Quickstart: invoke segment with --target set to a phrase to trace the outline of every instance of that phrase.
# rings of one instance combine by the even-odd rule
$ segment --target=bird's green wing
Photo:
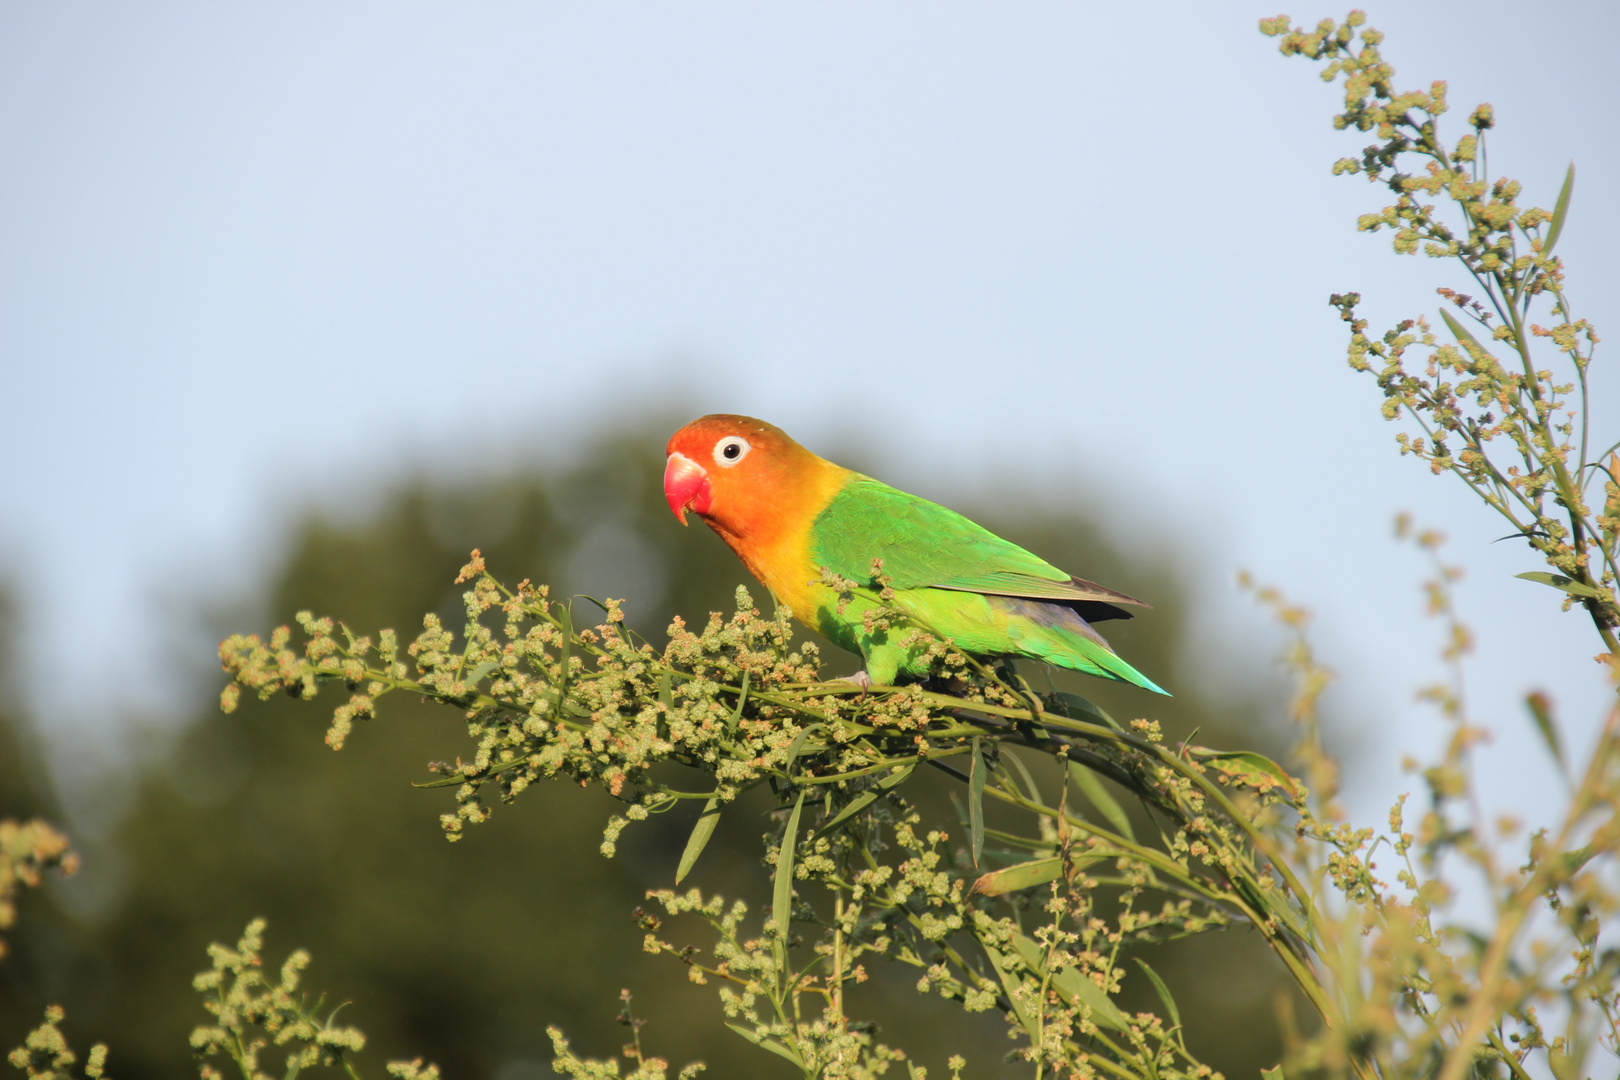
[[[947,508],[862,476],[856,476],[835,496],[812,524],[812,550],[820,565],[854,581],[869,582],[873,558],[883,559],[883,571],[897,589],[934,588],[1071,603],[1082,602],[1147,606],[1123,593],[1074,577]]]

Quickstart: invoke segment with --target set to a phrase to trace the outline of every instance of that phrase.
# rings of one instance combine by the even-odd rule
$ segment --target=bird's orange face
[[[795,491],[794,476],[821,461],[773,425],[748,417],[718,413],[695,420],[670,437],[663,489],[672,512],[685,524],[688,509],[724,533],[745,537],[778,513],[780,502]]]
[[[818,572],[812,551],[813,522],[853,474],[801,447],[775,426],[752,418],[733,415],[713,415],[700,418],[677,432],[668,443],[664,487],[669,506],[684,525],[686,510],[694,511],[727,543],[779,602],[799,611],[815,611],[818,598],[811,585]]]

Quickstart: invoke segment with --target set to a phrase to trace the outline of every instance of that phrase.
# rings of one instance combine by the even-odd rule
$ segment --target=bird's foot
[[[833,681],[846,682],[851,683],[859,687],[863,692],[873,685],[873,681],[868,673],[864,670],[859,670],[851,675],[838,678]]]

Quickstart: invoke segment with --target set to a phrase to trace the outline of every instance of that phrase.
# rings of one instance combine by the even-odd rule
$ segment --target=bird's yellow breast
[[[826,586],[815,584],[821,573],[815,554],[814,522],[854,473],[816,457],[816,467],[797,471],[790,482],[757,502],[745,521],[731,522],[709,519],[709,523],[752,572],[770,591],[779,604],[789,607],[798,619],[814,626],[815,611],[835,595]]]

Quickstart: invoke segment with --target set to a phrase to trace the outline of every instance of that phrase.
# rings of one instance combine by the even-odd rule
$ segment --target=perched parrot
[[[928,667],[924,645],[903,646],[910,628],[870,628],[865,616],[883,604],[873,591],[873,559],[879,559],[893,597],[888,603],[975,656],[1028,658],[1166,693],[1116,655],[1091,622],[1131,616],[1118,605],[1147,606],[1136,599],[1066,573],[951,510],[832,463],[803,448],[775,426],[753,418],[724,414],[700,417],[669,439],[664,485],[668,505],[684,526],[688,509],[696,513],[737,553],[747,567],[793,615],[841,647],[861,654],[867,667],[854,681],[887,686],[900,676],[925,677]],[[824,569],[864,586],[840,609],[840,592],[824,582]]]

